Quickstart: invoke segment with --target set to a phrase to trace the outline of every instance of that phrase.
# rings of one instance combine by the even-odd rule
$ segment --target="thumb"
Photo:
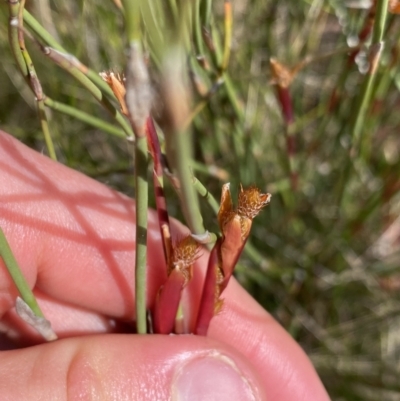
[[[100,335],[90,337],[67,339],[30,348],[3,352],[0,370],[0,392],[3,400],[90,400],[96,399],[107,400],[138,400],[145,401],[164,400],[217,401],[230,400],[266,400],[263,389],[258,375],[243,357],[230,347],[204,337],[192,336],[166,336],[110,335]]]

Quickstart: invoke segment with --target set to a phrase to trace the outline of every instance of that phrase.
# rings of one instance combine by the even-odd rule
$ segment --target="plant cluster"
[[[0,33],[0,50],[3,54],[1,83],[0,114],[1,126],[40,151],[45,144],[50,156],[137,198],[137,211],[136,293],[139,301],[145,296],[146,241],[143,236],[149,207],[157,208],[168,273],[153,314],[155,332],[206,332],[210,318],[221,307],[220,296],[236,264],[236,277],[264,307],[274,315],[310,355],[333,399],[372,400],[397,398],[400,392],[398,359],[400,348],[398,339],[399,237],[400,142],[398,138],[399,36],[398,1],[383,0],[344,2],[333,0],[282,2],[251,0],[211,2],[211,0],[65,3],[55,0],[36,10],[14,1],[3,4],[0,15],[3,29]],[[189,328],[179,311],[180,295],[191,276],[191,267],[199,251],[199,242],[212,249],[202,304],[205,310],[199,313],[193,326]],[[186,238],[170,239],[169,215],[185,221],[192,235]],[[138,302],[137,318],[138,332],[147,332],[145,304]],[[273,194],[273,204],[252,222],[255,213],[270,200],[268,193]],[[228,182],[238,191],[238,206],[233,207]],[[214,200],[223,187],[221,205]],[[163,302],[171,290],[175,301]],[[127,77],[114,72],[98,73],[113,68]]]

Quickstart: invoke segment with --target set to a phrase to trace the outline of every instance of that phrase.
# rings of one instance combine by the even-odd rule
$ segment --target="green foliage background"
[[[202,98],[193,87],[192,108],[200,104],[204,106],[194,118],[191,127],[195,159],[194,172],[211,193],[219,199],[221,185],[229,180],[235,192],[241,184],[254,184],[273,195],[271,205],[255,220],[249,245],[237,269],[237,277],[256,299],[280,321],[311,357],[333,400],[394,400],[400,397],[399,283],[400,189],[399,93],[400,79],[398,64],[400,22],[397,16],[389,15],[384,35],[385,44],[361,133],[360,153],[351,155],[352,129],[368,62],[365,46],[354,62],[348,62],[349,45],[354,45],[369,16],[368,3],[362,0],[346,3],[335,0],[294,1],[238,0],[233,2],[234,16],[231,56],[226,74],[217,69],[221,59],[196,32],[196,24],[190,19],[186,44],[188,71],[209,90],[223,77],[224,81],[208,98]],[[110,69],[122,72],[126,63],[126,45],[122,13],[113,1],[86,1],[71,2],[38,0],[27,4],[27,8],[66,49],[83,63],[98,72]],[[132,165],[125,140],[108,134],[63,114],[48,109],[51,133],[61,162],[132,196],[134,192]],[[33,95],[16,67],[7,38],[8,10],[5,1],[0,7],[0,127],[39,151],[46,151]],[[43,55],[35,44],[26,37],[26,42],[45,93],[54,99],[113,123],[85,89]],[[145,14],[144,41],[156,93],[159,76],[157,36],[164,37],[184,17],[185,1],[154,1],[150,2],[157,24],[153,28]],[[290,68],[305,60],[310,61],[295,77],[289,88],[296,120],[289,127],[285,125],[269,65],[272,56]],[[205,9],[209,2],[201,0],[190,3],[194,10],[199,7],[201,20],[222,48],[224,34],[223,1],[213,2],[209,21]],[[299,176],[298,188],[291,188],[290,161],[286,146],[286,135],[294,135],[296,143],[295,166]],[[167,183],[168,208],[172,216],[182,219],[178,199]],[[205,228],[217,231],[215,215],[204,201],[202,207]],[[195,59],[197,54],[204,54],[210,65],[210,71],[203,70]],[[161,111],[163,105],[156,101],[154,113],[162,128]],[[336,107],[328,107],[334,89],[338,95]]]

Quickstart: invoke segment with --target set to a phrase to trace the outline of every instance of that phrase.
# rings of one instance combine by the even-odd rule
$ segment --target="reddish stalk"
[[[218,311],[216,311],[216,306],[220,294],[218,291],[218,283],[219,269],[218,262],[222,237],[216,243],[210,254],[205,281],[196,324],[195,334],[206,336],[209,325],[212,318]],[[218,306],[222,307],[222,303]]]
[[[171,334],[174,330],[175,320],[180,302],[182,290],[185,284],[185,278],[179,270],[174,269],[169,276],[165,284],[161,287],[157,298],[153,316],[154,332],[160,334]]]
[[[163,167],[161,150],[155,126],[152,118],[149,116],[146,122],[146,131],[150,152],[153,159],[154,166],[153,173],[153,179],[157,212],[158,216],[161,236],[163,240],[163,247],[167,265],[170,263],[171,247],[170,224],[166,201],[163,188]]]
[[[193,265],[198,256],[200,247],[198,243],[189,235],[176,243],[171,249],[171,253],[168,266],[168,277],[166,281],[159,291],[154,310],[153,317],[154,329],[156,333],[163,334],[170,334],[174,331],[178,309],[181,299],[182,291],[192,278]]]
[[[288,160],[291,185],[293,190],[297,190],[298,184],[298,179],[296,149],[296,139],[293,131],[290,129],[294,122],[293,103],[289,88],[292,81],[302,65],[301,63],[292,70],[283,65],[273,58],[271,58],[270,63],[276,87],[277,98],[280,105],[285,126],[286,150]]]
[[[196,325],[196,334],[206,335],[212,317],[220,311],[224,302],[220,297],[227,285],[233,273],[234,268],[241,254],[250,232],[253,218],[258,214],[263,207],[269,203],[271,196],[270,194],[262,194],[256,187],[251,187],[244,190],[241,187],[238,199],[238,208],[234,210],[228,183],[222,187],[221,204],[218,216],[218,220],[222,234],[222,236],[217,242],[211,252]]]

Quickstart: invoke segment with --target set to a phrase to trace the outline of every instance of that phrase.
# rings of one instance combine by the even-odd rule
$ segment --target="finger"
[[[95,399],[152,401],[157,400],[177,400],[181,401],[266,400],[262,382],[257,373],[239,353],[229,347],[204,337],[192,336],[144,336],[102,335],[77,339],[69,339],[21,350],[8,351],[2,352],[2,363],[0,367],[0,392],[3,400],[91,400]]]
[[[222,312],[213,318],[207,335],[231,345],[238,350],[252,362],[261,376],[269,398],[281,401],[306,401],[310,400],[321,401],[328,401],[329,397],[309,359],[301,348],[279,324],[256,302],[248,294],[234,279],[229,284],[224,294],[224,303]]]
[[[45,316],[51,323],[52,328],[57,334],[58,338],[66,338],[92,334],[132,332],[134,330],[133,323],[123,323],[115,319],[72,305],[67,304],[50,297],[38,290],[34,290],[35,296]],[[7,336],[7,338],[13,342],[14,348],[43,343],[43,337],[33,328],[22,320],[17,314],[14,308],[4,314],[0,322],[0,331]],[[3,349],[1,343],[0,341],[0,349]]]
[[[29,283],[55,299],[107,315],[134,319],[134,248],[135,244],[134,207],[130,199],[29,149],[11,137],[3,133],[0,138],[0,224]],[[149,272],[147,292],[149,302],[155,298],[156,293],[166,276],[157,223],[154,213],[149,213],[148,256]],[[16,291],[5,268],[0,266],[0,316],[13,305]]]

